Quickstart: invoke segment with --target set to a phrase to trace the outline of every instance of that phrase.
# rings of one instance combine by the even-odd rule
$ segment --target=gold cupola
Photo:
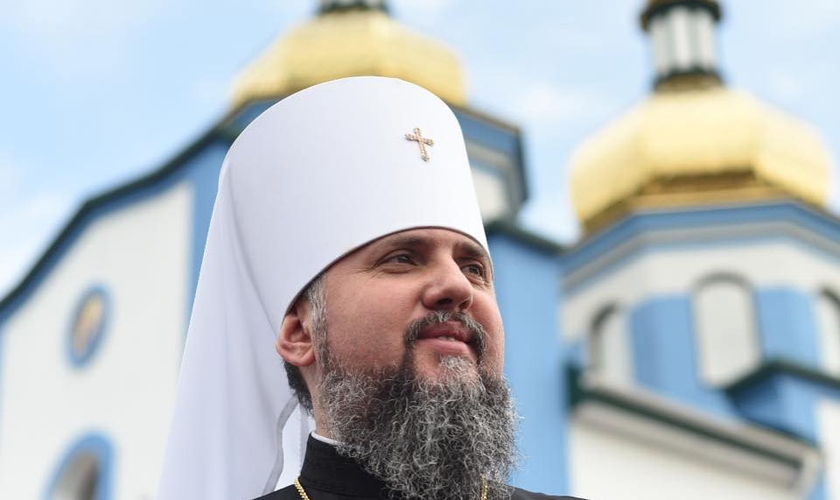
[[[630,213],[640,210],[787,198],[795,198],[823,209],[827,203],[831,165],[830,154],[816,131],[807,124],[771,107],[746,93],[725,88],[717,68],[714,29],[721,16],[720,4],[712,0],[650,0],[641,18],[643,28],[651,36],[656,72],[652,96],[585,141],[571,156],[571,188],[575,210],[585,230],[590,232],[603,227]]]
[[[235,107],[254,100],[280,98],[315,84],[343,77],[363,75],[373,75],[397,77],[423,86],[451,104],[461,106],[466,103],[465,77],[457,55],[444,44],[407,28],[391,19],[386,0],[322,0],[316,17],[275,42],[253,63],[244,70],[235,82],[232,101]]]

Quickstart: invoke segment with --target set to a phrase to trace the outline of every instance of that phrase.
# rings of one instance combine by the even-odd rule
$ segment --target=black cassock
[[[306,453],[299,480],[311,500],[387,500],[389,493],[383,482],[363,470],[355,461],[339,455],[333,446],[310,437],[308,441]],[[303,500],[294,485],[291,485],[262,497],[256,500]],[[561,499],[574,500],[574,497],[560,497],[531,492],[516,488],[512,494],[512,500],[538,500]]]

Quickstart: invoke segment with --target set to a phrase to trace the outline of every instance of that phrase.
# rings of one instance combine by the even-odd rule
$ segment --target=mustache
[[[472,335],[472,339],[470,343],[474,348],[478,359],[481,360],[486,349],[487,341],[487,333],[483,325],[465,313],[448,311],[435,311],[421,318],[412,321],[406,329],[405,344],[408,350],[412,349],[421,331],[427,327],[452,321],[457,322],[469,330]]]

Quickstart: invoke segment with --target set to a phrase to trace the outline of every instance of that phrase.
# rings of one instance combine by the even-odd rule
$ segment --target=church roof
[[[629,111],[583,143],[573,155],[571,187],[578,216],[587,228],[600,227],[624,213],[639,208],[662,206],[678,206],[787,197],[797,198],[822,208],[827,203],[831,158],[817,132],[805,123],[781,112],[743,92],[717,88],[654,93],[649,99]]]
[[[762,102],[746,93],[725,88],[717,70],[713,29],[720,16],[720,6],[713,0],[650,0],[642,16],[642,27],[651,34],[657,69],[655,90],[650,97],[583,142],[573,154],[571,160],[571,188],[575,210],[583,226],[589,231],[601,228],[629,212],[654,207],[668,208],[783,198],[799,199],[813,206],[824,208],[828,200],[829,179],[832,161],[829,152],[816,131],[807,124]]]
[[[385,2],[358,1],[346,2],[333,0],[323,2],[318,16],[277,40],[240,74],[234,85],[233,104],[237,106],[249,101],[282,97],[318,83],[349,76],[370,75],[397,77],[423,86],[451,104],[463,106],[466,102],[465,80],[462,67],[455,53],[444,44],[409,29],[393,20],[389,15]]]

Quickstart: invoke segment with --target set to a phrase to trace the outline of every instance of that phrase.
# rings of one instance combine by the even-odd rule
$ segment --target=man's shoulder
[[[300,495],[293,484],[283,488],[275,491],[264,496],[262,496],[253,500],[301,500]]]
[[[515,487],[510,500],[547,500],[552,499],[575,500],[584,500],[577,497],[548,495],[541,493],[533,492]]]
[[[548,495],[518,488],[514,488],[511,496],[511,500],[584,500],[577,497]],[[301,500],[299,493],[293,485],[291,485],[254,500]]]

